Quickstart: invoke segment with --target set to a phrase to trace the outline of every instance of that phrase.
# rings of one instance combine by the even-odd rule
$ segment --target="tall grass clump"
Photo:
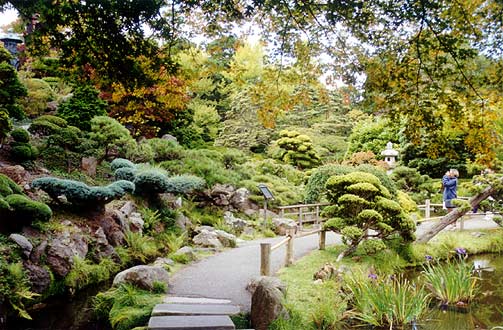
[[[111,260],[106,258],[101,260],[99,264],[95,264],[88,260],[75,256],[73,259],[73,265],[72,269],[65,278],[65,283],[72,293],[84,287],[102,282],[112,277],[115,273],[119,271],[120,265]]]
[[[144,263],[149,260],[156,256],[158,253],[155,242],[152,238],[147,236],[143,236],[139,233],[131,232],[126,232],[125,237],[126,243],[129,248],[127,252],[131,261],[141,262]]]
[[[394,326],[404,326],[422,318],[427,311],[430,299],[430,296],[424,288],[413,283],[403,278],[395,278],[394,276],[380,277],[375,274],[371,274],[366,277],[362,274],[353,274],[345,279],[347,289],[350,293],[350,299],[349,304],[353,309],[352,313],[356,319],[364,323],[379,327],[385,326],[391,328]]]
[[[94,299],[93,304],[94,311],[98,318],[104,319],[108,319],[113,329],[118,330],[127,330],[141,326],[145,326],[148,322],[152,310],[154,306],[162,301],[163,294],[142,290],[127,284],[123,284],[118,287],[98,294]]]
[[[433,261],[426,263],[423,267],[422,275],[425,285],[435,298],[440,301],[442,305],[448,305],[468,303],[475,298],[479,290],[479,278],[473,274],[473,266],[465,261],[467,255],[465,249],[457,248],[458,256],[450,259],[444,264],[439,264]]]

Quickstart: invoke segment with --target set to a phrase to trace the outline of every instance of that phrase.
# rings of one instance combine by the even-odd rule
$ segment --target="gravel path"
[[[246,242],[236,248],[222,252],[199,261],[175,273],[170,281],[170,295],[228,299],[245,311],[250,311],[251,296],[245,288],[252,278],[259,276],[260,270],[260,243],[267,242],[274,244],[280,241],[285,237],[278,237],[270,239],[265,239]],[[295,260],[318,248],[318,235],[312,235],[296,239],[294,245]],[[285,253],[285,246],[272,252],[271,265],[271,271],[274,273],[284,265]],[[340,237],[333,233],[327,233],[326,240],[327,245],[340,243]]]
[[[246,242],[236,248],[219,253],[192,264],[174,274],[170,281],[170,296],[201,297],[227,299],[231,300],[233,304],[240,306],[243,311],[250,311],[251,296],[245,288],[252,278],[259,276],[260,264],[260,243],[267,242],[274,244],[280,241],[285,237],[258,240]],[[295,260],[318,248],[318,235],[312,235],[295,240],[294,248]],[[482,215],[476,215],[464,223],[464,228],[470,230],[494,228],[498,226],[493,221],[486,218]],[[274,273],[284,265],[285,253],[285,248],[283,247],[272,252],[271,265],[271,271]],[[327,245],[340,244],[340,236],[329,231],[326,240]],[[434,223],[425,222],[418,226],[417,235],[421,233]],[[444,230],[454,230],[453,225]],[[457,228],[459,229],[459,222]]]

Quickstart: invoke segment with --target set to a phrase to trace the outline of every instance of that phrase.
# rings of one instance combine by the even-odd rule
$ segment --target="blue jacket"
[[[442,179],[442,183],[444,188],[443,193],[443,200],[451,200],[457,198],[457,178],[455,177],[450,177],[446,175],[444,175]]]

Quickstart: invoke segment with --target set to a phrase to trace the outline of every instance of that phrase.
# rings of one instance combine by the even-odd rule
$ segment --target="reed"
[[[401,327],[421,319],[427,311],[430,300],[430,296],[424,288],[415,284],[404,278],[396,278],[392,276],[380,277],[371,273],[367,278],[360,274],[360,276],[346,277],[346,287],[351,295],[350,304],[353,307],[352,314],[354,318],[364,323],[379,327]]]
[[[440,264],[434,262],[430,262],[423,266],[422,277],[425,283],[426,288],[430,291],[435,298],[440,301],[442,305],[465,304],[470,302],[477,296],[479,289],[479,278],[473,274],[473,266],[466,262],[464,258],[456,258],[448,260],[446,263]]]

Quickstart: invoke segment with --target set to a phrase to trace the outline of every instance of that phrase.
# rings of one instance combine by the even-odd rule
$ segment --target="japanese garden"
[[[503,329],[503,107],[503,2],[499,0],[416,1],[312,0],[85,0],[0,0],[0,330],[43,329],[159,330],[176,329],[236,330],[455,329]]]

